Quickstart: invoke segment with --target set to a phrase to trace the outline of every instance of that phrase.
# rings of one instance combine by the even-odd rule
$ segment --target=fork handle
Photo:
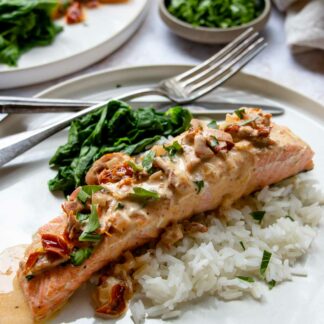
[[[14,139],[8,144],[0,145],[0,167],[4,165],[19,155],[25,152],[49,137],[68,126],[72,121],[98,109],[102,107],[107,104],[109,100],[108,101],[91,106],[80,111],[57,122],[45,127],[32,131],[26,132],[26,135],[22,140],[20,136],[18,139]],[[155,94],[156,95],[165,96],[165,94],[157,89],[153,88],[148,88],[132,92],[126,94],[115,98],[117,100],[121,100],[128,101],[135,98],[143,96],[151,95]]]

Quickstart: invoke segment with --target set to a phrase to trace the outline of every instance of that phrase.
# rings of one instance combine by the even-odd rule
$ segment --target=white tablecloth
[[[171,33],[159,18],[157,11],[157,1],[153,0],[150,12],[145,22],[134,36],[129,41],[113,54],[94,65],[72,75],[53,81],[23,88],[0,91],[0,95],[32,96],[50,86],[59,82],[75,76],[103,69],[138,65],[178,63],[183,64],[197,63],[208,58],[221,47],[196,44],[182,39]],[[324,51],[314,51],[293,56],[286,45],[283,23],[284,17],[274,9],[269,22],[263,33],[269,44],[268,48],[244,68],[246,72],[269,79],[287,86],[320,102],[324,103]]]

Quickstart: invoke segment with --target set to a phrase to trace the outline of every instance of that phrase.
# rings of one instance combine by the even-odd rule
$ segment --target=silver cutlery
[[[47,99],[8,97],[0,97],[0,113],[13,114],[53,113],[57,113],[78,111],[90,106],[102,103],[102,101],[88,101],[65,99]],[[284,113],[284,109],[276,106],[251,103],[240,103],[209,101],[198,101],[193,104],[184,104],[184,107],[189,109],[193,114],[198,115],[202,111],[198,108],[203,108],[209,111],[204,111],[204,113],[209,116],[218,115],[223,115],[230,112],[240,107],[258,107],[262,106],[262,109],[270,113],[275,117]],[[164,110],[176,104],[169,101],[153,101],[132,101],[131,104],[134,109],[145,107],[153,107],[157,110]]]
[[[251,28],[250,28],[209,59],[189,70],[177,76],[162,81],[154,87],[150,88],[142,89],[117,97],[116,100],[122,100],[126,101],[148,95],[157,95],[165,97],[178,104],[186,104],[194,101],[209,93],[222,84],[244,67],[248,62],[267,46],[263,38]],[[0,146],[0,166],[4,165],[19,155],[28,150],[42,141],[66,127],[74,120],[96,110],[109,102],[107,101],[84,109],[70,116],[64,118],[60,121],[33,131],[26,132],[24,138],[14,141],[9,144],[6,143]]]

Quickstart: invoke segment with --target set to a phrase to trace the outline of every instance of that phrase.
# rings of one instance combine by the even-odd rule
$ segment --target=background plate
[[[220,323],[224,324],[245,323],[271,324],[276,323],[294,324],[309,323],[324,323],[324,310],[323,306],[324,294],[324,230],[323,223],[309,253],[301,262],[309,273],[307,278],[294,277],[294,281],[284,283],[267,292],[262,301],[258,301],[248,298],[235,301],[225,302],[212,297],[205,298],[184,306],[182,316],[171,323]],[[47,188],[47,180],[56,174],[48,168],[48,162],[58,145],[63,144],[66,140],[67,131],[62,131],[15,160],[0,170],[0,197],[2,204],[0,215],[1,234],[0,239],[0,250],[13,245],[30,242],[32,233],[41,225],[60,213],[60,207],[63,197],[52,195]],[[324,184],[324,145],[324,107],[317,103],[290,90],[263,79],[241,73],[233,78],[223,87],[213,93],[208,99],[242,102],[248,101],[280,105],[285,108],[286,114],[274,120],[279,123],[285,124],[298,134],[312,146],[315,152],[315,170],[311,172]],[[154,84],[164,78],[172,76],[186,70],[189,66],[147,66],[116,70],[110,70],[74,79],[51,88],[41,94],[42,97],[65,98],[104,99],[133,89]],[[49,322],[54,323],[112,323],[94,318],[89,296],[86,292],[87,287],[82,287],[58,315]],[[38,116],[10,116],[0,124],[0,137],[20,131],[35,128],[60,118],[59,115],[42,114]],[[115,323],[130,323],[130,313]],[[146,323],[161,323],[156,319],[150,319]]]
[[[123,3],[102,5],[98,8],[92,10],[86,9],[86,19],[84,23],[73,25],[67,25],[62,18],[58,23],[64,27],[63,32],[58,35],[52,45],[41,47],[37,47],[26,53],[21,57],[16,68],[9,67],[5,65],[0,64],[0,89],[5,89],[28,85],[41,82],[46,81],[72,73],[88,66],[103,58],[114,51],[125,42],[137,29],[145,17],[149,4],[149,0],[129,0]]]

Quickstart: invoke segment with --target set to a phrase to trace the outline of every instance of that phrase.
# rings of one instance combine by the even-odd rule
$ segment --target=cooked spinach
[[[52,22],[51,15],[57,4],[57,0],[0,0],[0,63],[6,64],[10,66],[16,66],[19,58],[21,54],[36,46],[43,46],[51,44],[58,33],[63,29]]]
[[[225,28],[241,25],[250,22],[261,14],[264,8],[264,0],[182,0],[167,0],[166,3],[168,11],[177,18],[194,26]]]
[[[163,113],[155,111],[153,108],[141,108],[137,110],[132,110],[130,106],[125,103],[120,101],[112,100],[105,107],[72,122],[69,131],[68,140],[66,144],[59,147],[54,155],[49,162],[52,167],[58,168],[58,172],[55,178],[49,181],[49,189],[52,191],[62,191],[68,194],[78,186],[84,184],[85,174],[91,166],[93,162],[105,154],[119,151],[131,155],[137,154],[146,150],[150,147],[163,136],[175,136],[183,132],[189,128],[190,122],[192,117],[189,111],[178,106],[174,107]]]

